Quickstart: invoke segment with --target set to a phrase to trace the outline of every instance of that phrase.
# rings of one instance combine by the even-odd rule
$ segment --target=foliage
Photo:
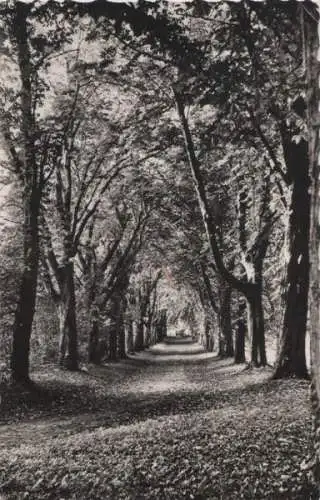
[[[286,309],[284,362],[300,354],[301,376],[307,376],[303,345],[307,314],[309,190],[303,49],[305,4],[265,2],[191,2],[185,5],[163,2],[129,4],[99,0],[92,2],[50,1],[27,4],[8,2],[0,8],[0,41],[6,73],[0,80],[1,140],[5,150],[0,167],[20,183],[18,225],[4,227],[7,237],[0,247],[1,356],[7,357],[10,346],[8,332],[20,285],[27,285],[19,298],[32,297],[31,308],[20,314],[27,301],[22,299],[15,318],[16,368],[24,354],[23,380],[28,382],[29,340],[32,325],[31,360],[37,364],[57,357],[57,331],[65,339],[68,326],[77,344],[77,321],[80,325],[80,350],[82,359],[103,340],[124,358],[128,350],[129,329],[140,350],[156,341],[158,321],[168,318],[169,330],[188,329],[194,337],[205,338],[207,349],[213,350],[213,337],[228,341],[233,354],[233,332],[241,313],[239,293],[247,298],[249,326],[260,328],[260,362],[265,365],[263,318],[265,314],[269,345],[280,330],[283,313]],[[203,357],[182,365],[177,358],[171,364],[151,363],[147,354],[116,364],[86,368],[72,375],[50,366],[34,375],[38,385],[25,388],[0,381],[2,420],[20,422],[0,428],[1,448],[11,456],[0,460],[0,492],[12,498],[226,498],[311,498],[315,493],[299,464],[310,443],[305,383],[292,380],[286,383],[266,381],[269,371],[239,371],[243,368]],[[39,232],[41,237],[41,269],[37,268]],[[285,374],[298,375],[290,365]],[[18,442],[24,432],[26,444]],[[257,351],[251,359],[258,362]]]
[[[306,383],[297,381],[279,382],[266,382],[266,373],[244,371],[225,361],[194,362],[187,364],[145,364],[141,372],[141,365],[133,361],[106,367],[90,369],[88,373],[66,375],[56,370],[39,372],[37,379],[40,383],[39,392],[24,397],[28,416],[38,417],[49,412],[58,415],[71,415],[67,420],[59,419],[60,427],[56,426],[57,419],[37,420],[0,428],[1,442],[1,493],[12,498],[51,498],[55,496],[75,498],[149,498],[155,495],[170,498],[215,498],[221,496],[231,498],[314,498],[312,488],[299,464],[311,444],[309,411],[306,404],[307,392]],[[11,398],[11,413],[23,405],[15,398]],[[19,441],[22,432],[24,444]]]
[[[21,209],[20,204],[16,202],[16,198],[20,195],[18,187],[11,181],[7,185],[6,181],[2,186],[2,201],[0,209],[0,236],[1,240],[0,249],[1,256],[0,271],[0,327],[1,331],[0,340],[0,365],[7,366],[11,349],[11,331],[14,312],[16,306],[18,294],[22,271],[21,232],[21,223],[20,225]]]

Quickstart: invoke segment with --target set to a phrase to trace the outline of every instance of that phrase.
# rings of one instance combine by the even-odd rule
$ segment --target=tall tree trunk
[[[237,328],[235,346],[235,363],[237,364],[244,363],[246,362],[245,351],[245,323],[243,319],[239,319],[237,323]]]
[[[111,326],[109,332],[109,356],[108,354],[109,361],[117,361],[117,329],[115,324],[111,324]]]
[[[204,316],[204,341],[205,347],[208,352],[213,352],[214,348],[214,324],[212,311],[211,307],[209,303],[203,303],[202,308],[203,306]]]
[[[156,295],[156,291],[154,291],[152,298],[149,303],[148,308],[146,326],[146,347],[149,347],[154,344],[154,319],[155,313]]]
[[[165,309],[161,309],[159,313],[159,318],[157,322],[157,328],[156,341],[158,342],[162,342],[166,336],[167,334],[167,312]]]
[[[213,291],[211,281],[207,272],[205,264],[201,260],[200,265],[201,271],[206,293],[205,294],[200,287],[199,292],[200,298],[204,312],[205,316],[204,326],[206,343],[206,350],[209,352],[213,352],[214,348],[214,329],[215,323],[213,319],[216,314],[219,322],[219,308],[215,300]]]
[[[226,283],[222,283],[220,291],[220,327],[221,335],[220,344],[221,346],[219,350],[221,350],[220,355],[224,357],[234,357],[234,351],[232,330],[231,309],[231,302],[232,288]]]
[[[308,16],[304,24],[306,36],[305,44],[306,50],[306,62],[308,94],[308,119],[310,172],[312,184],[311,195],[311,219],[310,242],[310,261],[311,265],[310,276],[310,331],[311,353],[311,395],[313,418],[313,441],[314,445],[313,462],[313,474],[315,482],[318,488],[317,498],[320,494],[320,311],[319,307],[320,299],[320,184],[320,153],[319,90],[319,81],[320,71],[318,58],[319,52],[319,11],[315,8],[313,9],[314,19]]]
[[[91,330],[89,334],[88,353],[88,359],[89,363],[98,364],[100,364],[101,360],[99,346],[100,333],[99,328],[99,322],[97,318],[92,318]]]
[[[120,299],[119,309],[118,322],[118,353],[119,359],[124,359],[127,357],[126,354],[126,343],[125,326],[124,319],[125,307],[124,300]]]
[[[110,315],[111,324],[109,330],[109,361],[116,361],[118,358],[118,349],[119,327],[120,305],[120,298],[118,294],[114,293],[110,301],[111,302]]]
[[[239,364],[241,363],[245,363],[246,359],[245,358],[245,340],[246,324],[244,316],[243,316],[245,308],[245,303],[240,303],[239,307],[237,325],[235,344],[235,363]]]
[[[69,261],[65,266],[62,273],[63,277],[63,284],[61,292],[61,298],[58,305],[59,322],[60,326],[59,339],[59,364],[73,371],[78,370],[78,343],[76,317],[76,302],[74,280],[74,267],[73,262]]]
[[[95,271],[89,263],[85,269],[84,275],[86,279],[85,281],[86,287],[86,308],[88,312],[89,320],[89,324],[90,332],[89,330],[88,349],[88,359],[89,363],[100,364],[102,359],[101,355],[101,351],[99,343],[100,341],[100,336],[99,305],[96,303],[97,279]],[[90,230],[93,231],[93,223]]]
[[[150,347],[151,343],[152,335],[152,324],[150,316],[149,318],[148,316],[145,328],[145,346],[146,348]]]
[[[116,324],[112,322],[109,331],[109,348],[108,359],[111,361],[116,361],[117,359],[117,331]]]
[[[42,185],[36,159],[34,143],[35,139],[35,129],[32,92],[32,79],[33,73],[28,35],[27,21],[30,6],[17,1],[14,7],[14,14],[12,22],[12,35],[17,46],[18,60],[21,82],[20,102],[21,110],[21,128],[23,143],[22,161],[17,166],[18,172],[24,183],[24,254],[23,273],[13,327],[13,338],[11,358],[11,372],[13,380],[21,382],[29,382],[29,362],[30,340],[35,309],[39,260],[39,233],[38,220]]]
[[[263,133],[260,126],[257,127],[255,118],[253,121],[261,137],[268,150],[277,171],[281,171],[285,182],[292,187],[292,200],[290,209],[289,244],[289,251],[290,255],[287,270],[287,285],[286,304],[278,358],[274,378],[293,377],[308,378],[305,356],[305,342],[308,308],[309,262],[308,249],[310,224],[309,167],[309,148],[304,136],[301,125],[295,126],[289,115],[285,117],[274,102],[270,108],[278,122],[286,166],[286,173],[282,173],[282,167]],[[254,42],[249,29],[250,21],[242,8],[241,15],[241,23],[243,35],[251,58],[254,72],[258,71],[258,65],[257,54],[254,48]],[[310,2],[310,9],[305,9],[303,2],[297,9],[296,13],[301,13],[302,19],[306,16],[310,21],[317,20],[318,16],[315,6],[316,2]],[[297,107],[293,106],[294,113],[300,115],[301,121],[305,120],[304,104],[300,112]],[[308,66],[307,41],[303,39],[302,45],[304,52],[303,57]],[[305,90],[307,100],[310,100],[310,82],[306,82]],[[301,33],[304,38],[308,30],[307,26],[301,26]],[[317,66],[317,61],[313,60],[312,64]],[[298,99],[302,100],[301,93]]]
[[[212,328],[212,323],[210,317],[207,315],[206,314],[205,321],[204,329],[205,331],[205,347],[208,352],[213,352],[214,348],[214,338]]]
[[[309,271],[309,241],[310,219],[310,196],[309,192],[310,182],[308,170],[309,166],[307,144],[303,143],[301,147],[300,156],[295,155],[295,175],[293,179],[293,186],[289,226],[289,253],[290,257],[287,270],[287,280],[286,303],[282,335],[280,341],[280,348],[274,378],[291,377],[308,378],[308,371],[306,366],[305,343],[308,307]]]
[[[30,341],[35,310],[37,286],[39,259],[39,234],[38,225],[39,199],[35,190],[30,203],[28,192],[25,199],[24,229],[24,266],[17,307],[15,313],[15,318],[13,328],[13,340],[11,358],[11,372],[13,380],[21,382],[29,382],[29,363]]]
[[[144,341],[145,343],[144,334],[144,320],[146,311],[145,298],[144,294],[140,289],[138,292],[138,298],[137,302],[138,306],[138,314],[137,327],[135,341],[135,351],[140,351],[144,349]]]
[[[131,318],[130,314],[127,320],[127,327],[126,325],[127,333],[127,349],[128,353],[132,353],[134,352],[134,348],[133,321],[132,316]]]
[[[124,324],[122,322],[119,326],[119,330],[118,351],[119,359],[126,359],[127,355],[126,349],[125,330]]]
[[[137,328],[135,342],[135,351],[140,351],[144,349],[144,323],[142,319],[140,317],[139,320],[137,324]]]
[[[264,320],[262,301],[262,283],[257,283],[254,287],[252,293],[247,297],[248,319],[248,330],[251,341],[251,363],[256,366],[266,366],[267,362],[265,343]]]

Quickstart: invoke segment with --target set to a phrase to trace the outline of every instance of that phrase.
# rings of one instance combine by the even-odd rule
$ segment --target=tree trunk
[[[114,294],[111,299],[111,303],[110,316],[111,324],[109,330],[109,355],[108,357],[110,361],[116,361],[118,357],[118,348],[119,326],[120,302],[120,297],[116,294]]]
[[[29,382],[29,363],[30,341],[35,310],[37,286],[39,259],[39,243],[38,212],[39,200],[35,191],[30,203],[27,198],[25,204],[24,227],[24,266],[17,307],[15,313],[15,318],[13,328],[13,340],[11,358],[11,371],[13,380],[21,382]]]
[[[266,366],[267,362],[265,344],[264,319],[262,300],[262,287],[261,283],[257,283],[254,287],[253,292],[247,297],[248,317],[248,330],[251,341],[251,363],[255,366]]]
[[[88,265],[84,272],[86,288],[86,308],[88,313],[89,319],[89,325],[90,329],[88,343],[88,359],[89,363],[100,364],[102,359],[101,353],[100,342],[100,327],[99,316],[100,310],[98,304],[96,303],[97,277],[95,273],[95,269],[93,270],[91,265]],[[91,228],[93,230],[93,224]]]
[[[219,349],[221,357],[233,357],[234,355],[233,337],[232,332],[231,309],[231,301],[232,289],[228,284],[224,283],[221,285],[220,296],[220,328],[221,332],[220,345]]]
[[[210,319],[207,317],[206,316],[205,323],[205,340],[206,344],[205,346],[207,351],[209,352],[213,352],[214,348],[214,341],[213,334],[211,326],[212,326],[211,323]]]
[[[24,184],[24,256],[23,271],[13,328],[13,338],[11,358],[11,374],[14,381],[29,383],[29,362],[30,340],[35,309],[39,260],[39,233],[38,220],[42,187],[40,174],[37,164],[34,145],[35,135],[35,122],[33,108],[32,83],[33,73],[28,35],[27,18],[31,7],[21,2],[16,2],[13,13],[12,26],[12,33],[16,43],[21,83],[20,101],[21,113],[21,128],[23,143],[23,152],[21,161],[17,167],[18,173]]]
[[[165,337],[166,337],[167,333],[167,310],[163,309],[161,310],[160,311],[160,316],[158,321],[157,330],[157,342],[162,342]]]
[[[237,329],[235,347],[235,363],[237,364],[244,363],[246,362],[245,353],[245,323],[243,319],[239,319],[237,323]]]
[[[135,342],[135,351],[140,351],[144,349],[144,323],[142,319],[140,317],[138,322],[137,327]]]
[[[133,322],[132,318],[129,317],[128,319],[127,326],[127,349],[128,353],[133,353],[134,351],[134,347],[133,328]]]
[[[293,184],[292,198],[290,210],[289,237],[289,250],[290,258],[287,270],[287,281],[286,304],[282,334],[280,341],[280,348],[274,378],[293,377],[308,378],[308,371],[306,366],[305,347],[305,342],[308,308],[309,270],[309,254],[310,204],[308,164],[307,150],[304,155],[296,158],[296,173]]]
[[[211,281],[206,271],[205,263],[200,262],[201,271],[206,293],[203,292],[201,287],[199,290],[200,301],[201,301],[204,312],[205,317],[204,322],[205,344],[206,350],[209,352],[213,352],[214,348],[214,330],[215,326],[214,317],[216,315],[219,321],[219,308],[216,303],[212,287]]]
[[[109,353],[108,357],[109,361],[117,361],[117,332],[116,325],[112,324],[111,325],[109,332]]]
[[[123,300],[120,299],[119,309],[118,322],[118,353],[119,359],[124,359],[127,357],[126,354],[126,339],[125,332],[124,315],[125,309]]]
[[[310,264],[310,333],[311,355],[311,374],[312,378],[311,389],[311,395],[313,419],[313,440],[314,448],[312,465],[314,480],[318,488],[317,499],[320,494],[320,311],[319,307],[320,299],[320,184],[320,166],[319,161],[320,157],[319,86],[319,63],[318,59],[319,47],[319,15],[315,5],[313,10],[315,22],[308,16],[308,22],[304,22],[306,37],[306,61],[308,96],[308,109],[309,149],[310,171],[312,184],[311,195]]]
[[[205,347],[208,352],[213,352],[214,348],[214,323],[212,315],[212,311],[211,307],[209,303],[205,304],[204,302],[203,306],[204,314],[204,331],[205,343]]]
[[[88,356],[89,363],[97,364],[101,364],[101,359],[99,345],[100,334],[99,329],[99,323],[98,319],[94,318],[92,321],[92,325],[91,330],[89,335]]]
[[[74,267],[73,262],[69,261],[65,266],[62,272],[63,278],[63,283],[61,297],[58,306],[59,321],[60,325],[59,340],[59,364],[70,370],[74,371],[78,370],[78,342],[77,335],[76,312],[76,302],[74,280]]]
[[[249,322],[253,344],[252,343],[253,364],[258,363],[262,365],[266,365],[266,356],[264,338],[263,311],[262,306],[262,291],[260,285],[257,287],[256,283],[247,282],[240,280],[228,270],[224,263],[217,239],[216,226],[210,210],[210,205],[207,196],[204,181],[200,167],[200,164],[197,158],[187,118],[184,111],[184,105],[180,95],[173,88],[178,113],[185,141],[185,146],[188,157],[199,206],[209,245],[215,264],[217,271],[221,278],[231,287],[235,289],[245,296],[248,303],[249,315]],[[224,314],[220,310],[220,317],[223,321]],[[263,257],[259,263],[262,267]],[[258,290],[258,297],[254,296]]]
[[[145,328],[145,348],[146,348],[150,347],[151,343],[152,335],[152,323],[150,319],[150,317],[148,317]]]
[[[239,316],[237,322],[237,327],[235,345],[235,363],[239,364],[246,362],[245,355],[245,342],[246,324],[245,320],[243,316],[245,306],[244,302],[239,305]]]
[[[111,326],[109,330],[109,348],[108,359],[111,361],[116,361],[117,359],[117,331],[116,326],[117,325],[112,322]]]

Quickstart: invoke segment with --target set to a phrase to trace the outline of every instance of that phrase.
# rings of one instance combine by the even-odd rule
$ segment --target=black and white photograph
[[[156,1],[59,0],[0,0],[0,500],[320,500],[320,9],[320,0]]]

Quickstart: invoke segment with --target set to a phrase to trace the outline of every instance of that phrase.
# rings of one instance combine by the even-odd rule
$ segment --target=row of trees
[[[311,4],[264,5],[248,2],[229,4],[192,3],[187,6],[142,4],[136,7],[102,2],[59,5],[49,2],[42,6],[17,2],[1,8],[1,20],[6,37],[2,49],[7,59],[8,71],[20,77],[17,88],[3,81],[2,128],[8,161],[23,192],[23,267],[13,330],[12,372],[15,379],[27,381],[30,338],[35,310],[38,274],[55,303],[59,319],[60,359],[73,369],[77,368],[76,291],[81,286],[90,319],[90,359],[94,359],[99,320],[108,310],[111,318],[124,313],[135,274],[144,275],[137,263],[138,256],[151,260],[155,274],[168,261],[176,279],[195,291],[205,313],[206,345],[212,350],[214,329],[219,325],[219,350],[222,355],[233,355],[232,330],[237,319],[241,320],[239,331],[243,331],[244,300],[246,305],[252,364],[266,366],[265,313],[272,329],[283,313],[281,341],[275,376],[308,377],[305,358],[309,265],[310,189],[308,142],[306,130],[305,75],[303,68],[304,25],[309,22],[307,16],[301,22],[301,12],[312,8]],[[137,345],[142,344],[139,326]]]
[[[133,129],[132,122],[136,112],[135,99],[131,103],[125,93],[120,97],[104,76],[93,81],[86,69],[86,61],[82,56],[88,45],[81,52],[78,29],[69,24],[66,17],[59,27],[56,6],[39,8],[19,2],[3,7],[2,19],[7,38],[4,50],[9,69],[20,76],[20,87],[15,88],[3,82],[2,132],[7,152],[8,168],[16,174],[17,184],[15,195],[21,194],[23,219],[21,230],[23,237],[23,265],[17,277],[20,283],[14,317],[11,363],[12,377],[18,381],[27,382],[29,378],[29,360],[30,340],[37,299],[38,278],[41,277],[42,291],[49,293],[55,305],[59,322],[59,362],[73,370],[79,366],[76,294],[79,289],[83,289],[82,300],[85,305],[88,318],[90,360],[96,360],[102,356],[98,330],[107,312],[113,326],[110,330],[108,351],[111,358],[125,355],[123,326],[118,317],[124,316],[129,302],[126,295],[138,254],[146,244],[151,225],[155,223],[155,211],[161,202],[161,195],[154,190],[152,198],[145,189],[142,168],[146,161],[158,153],[160,145],[137,144],[141,127]],[[148,280],[141,278],[141,283],[129,289],[132,295],[136,293],[139,325],[136,342],[138,350],[144,345],[142,322],[148,313],[149,335],[155,319],[156,300],[153,296],[159,276],[158,272],[150,290],[144,290]],[[130,181],[140,175],[142,181],[135,184]],[[45,24],[46,33],[41,34],[40,22]]]
[[[128,69],[130,59],[117,40],[108,33],[107,48],[81,40],[83,26],[79,17],[76,25],[69,20],[67,11],[54,4],[43,7],[17,2],[2,8],[3,28],[7,37],[2,47],[9,75],[19,76],[20,86],[13,87],[9,78],[2,81],[2,134],[7,155],[2,161],[7,172],[14,173],[16,181],[11,193],[18,201],[11,215],[24,221],[15,226],[23,240],[23,256],[19,251],[17,232],[4,246],[5,251],[16,251],[22,266],[3,274],[14,281],[11,289],[20,288],[8,299],[10,312],[15,302],[11,364],[13,380],[29,383],[29,363],[31,334],[35,316],[41,314],[41,305],[48,296],[54,305],[59,343],[58,355],[60,364],[75,371],[79,365],[79,311],[84,318],[81,326],[86,329],[89,361],[98,362],[107,354],[111,359],[125,356],[126,351],[139,350],[162,337],[166,330],[166,316],[159,303],[157,288],[161,275],[163,257],[158,257],[154,263],[150,257],[156,238],[167,231],[159,217],[164,198],[163,176],[152,176],[144,169],[154,161],[163,167],[158,157],[171,147],[169,135],[155,141],[151,123],[146,127],[141,90],[136,84],[133,90],[123,75]],[[99,331],[108,322],[108,343],[101,342]],[[120,57],[120,67],[115,73],[116,59]],[[97,61],[93,64],[90,58],[96,54]],[[45,25],[45,37],[39,28]],[[143,263],[138,257],[144,251]]]
[[[135,6],[97,0],[91,3],[35,3],[9,2],[1,6],[1,50],[7,73],[1,79],[1,133],[6,155],[1,159],[4,171],[14,175],[16,204],[7,217],[16,217],[18,224],[8,229],[9,238],[2,250],[8,270],[1,269],[1,298],[5,314],[15,303],[11,363],[13,379],[28,382],[30,341],[37,303],[46,295],[54,305],[58,321],[60,362],[75,370],[79,361],[78,322],[81,311],[87,322],[86,333],[90,361],[101,360],[100,328],[109,317],[109,357],[132,350],[133,335],[138,349],[165,333],[165,317],[156,290],[166,287],[166,308],[170,303],[170,286],[191,292],[194,298],[180,313],[195,325],[194,312],[201,303],[205,343],[210,351],[218,341],[219,354],[244,359],[244,326],[247,321],[253,365],[267,365],[266,331],[281,330],[279,353],[274,376],[308,377],[305,354],[305,342],[307,329],[311,233],[311,327],[315,427],[319,428],[318,199],[318,113],[317,12],[312,2],[265,2],[215,3],[198,1],[185,4],[140,2]],[[12,266],[12,250],[18,263]],[[136,333],[131,333],[134,316]]]

